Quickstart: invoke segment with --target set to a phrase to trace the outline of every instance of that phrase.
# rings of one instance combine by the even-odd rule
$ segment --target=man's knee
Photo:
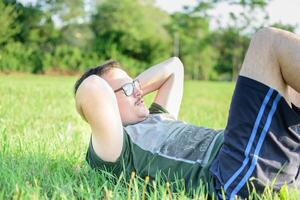
[[[244,62],[242,68],[242,70],[246,68],[246,70],[254,71],[258,71],[262,70],[262,68],[266,69],[268,68],[272,69],[277,66],[276,65],[276,56],[274,51],[273,42],[275,36],[276,29],[269,27],[265,27],[256,32],[253,36],[250,43]]]
[[[277,51],[280,47],[280,45],[284,45],[284,39],[290,37],[292,33],[284,30],[272,27],[264,27],[256,32],[253,37],[251,41],[251,43],[255,43],[256,45],[254,46],[258,47],[256,46],[266,49],[266,48],[275,55],[279,54],[278,53]]]
[[[256,32],[252,38],[251,42],[255,47],[256,48],[260,48],[266,51],[273,51],[273,44],[276,33],[278,30],[278,29],[270,27],[264,27]]]

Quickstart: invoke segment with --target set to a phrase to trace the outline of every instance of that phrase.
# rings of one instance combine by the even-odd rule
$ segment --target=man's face
[[[133,124],[143,120],[149,115],[149,111],[147,107],[145,105],[142,97],[143,93],[141,89],[134,87],[134,89],[132,95],[128,96],[126,96],[123,90],[119,90],[118,92],[115,92],[116,97],[120,113],[121,119],[123,124]],[[120,88],[125,84],[132,83],[133,79],[130,77],[128,75],[124,70],[118,68],[114,68],[101,75],[101,77],[105,80],[106,80],[113,90],[114,91]]]

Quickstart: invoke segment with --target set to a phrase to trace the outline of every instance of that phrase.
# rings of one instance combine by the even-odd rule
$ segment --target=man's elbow
[[[175,69],[176,67],[176,72],[179,73],[183,74],[184,72],[184,66],[182,62],[179,57],[174,56],[173,58],[172,56],[172,60],[174,64]]]
[[[183,65],[183,64],[179,57],[175,56],[171,58],[174,63],[176,63],[176,65],[184,66]]]

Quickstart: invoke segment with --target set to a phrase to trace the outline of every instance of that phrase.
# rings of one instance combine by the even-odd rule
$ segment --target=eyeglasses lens
[[[123,86],[123,89],[126,95],[127,96],[128,96],[132,95],[133,91],[133,84],[127,84]]]

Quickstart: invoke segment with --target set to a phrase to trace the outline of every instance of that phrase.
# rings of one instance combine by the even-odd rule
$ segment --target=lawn
[[[179,191],[171,194],[166,184],[152,184],[152,188],[145,194],[145,181],[137,178],[127,182],[122,176],[117,179],[104,172],[97,173],[89,168],[85,161],[85,155],[90,135],[89,127],[77,114],[74,106],[73,87],[76,77],[58,77],[26,75],[0,75],[0,199],[6,199],[10,198],[17,199],[111,199],[142,199],[146,196],[150,199],[157,199],[170,198],[185,199],[190,197],[185,195],[184,191]],[[234,83],[222,83],[208,82],[186,81],[185,86],[185,91],[180,113],[180,119],[200,126],[206,126],[218,129],[225,127],[231,95],[234,87]],[[284,188],[281,193],[281,199],[299,199],[298,192],[291,192]],[[146,104],[149,106],[155,94],[146,97]],[[264,199],[272,199],[278,196],[269,192]],[[194,198],[205,198],[205,194],[195,195]]]

